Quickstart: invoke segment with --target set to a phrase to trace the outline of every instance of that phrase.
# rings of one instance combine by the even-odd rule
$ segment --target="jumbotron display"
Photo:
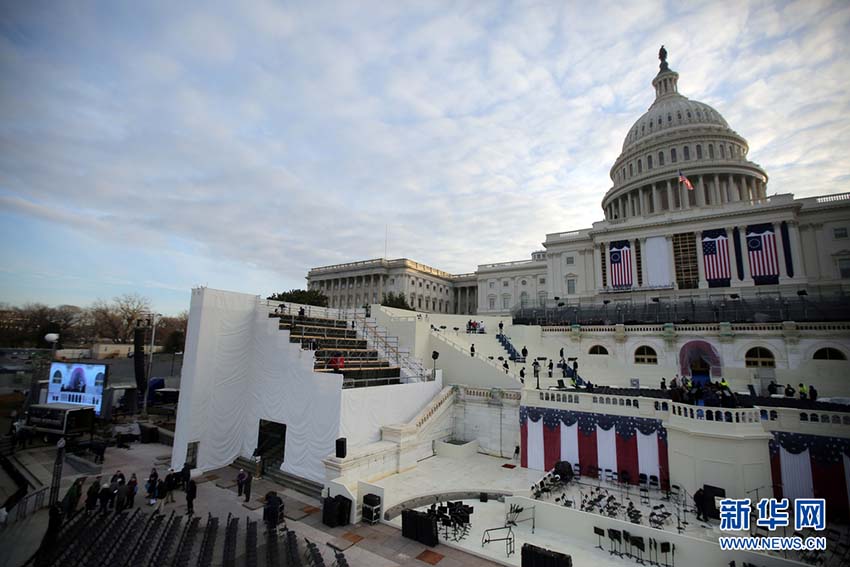
[[[107,373],[107,366],[102,364],[63,363],[53,362],[50,368],[50,380],[48,390],[47,403],[66,403],[93,407],[96,415],[100,416],[103,396]]]

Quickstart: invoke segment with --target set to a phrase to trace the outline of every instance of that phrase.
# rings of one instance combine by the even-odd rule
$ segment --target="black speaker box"
[[[337,527],[339,519],[339,502],[333,498],[324,498],[323,505],[323,518],[322,520],[325,525],[329,527]]]
[[[715,497],[725,497],[726,493],[724,489],[714,486],[705,484],[703,488],[704,492],[704,498],[706,514],[711,518],[718,519],[719,521],[719,511],[716,506],[715,501]]]
[[[416,540],[417,523],[416,513],[414,510],[406,509],[402,511],[402,533],[403,537]]]
[[[336,439],[336,457],[342,459],[346,458],[347,452],[347,441],[345,437]]]
[[[480,495],[480,502],[484,503],[488,502],[488,494],[485,492],[481,492]]]
[[[364,504],[371,506],[377,506],[381,504],[381,499],[378,495],[369,493],[365,495],[363,499]]]
[[[350,520],[352,501],[342,495],[338,495],[334,498],[338,504],[338,517],[337,526],[344,526],[350,524]]]
[[[431,515],[424,513],[419,513],[417,525],[417,541],[425,545],[432,547],[436,546],[438,543],[437,520],[436,516]]]

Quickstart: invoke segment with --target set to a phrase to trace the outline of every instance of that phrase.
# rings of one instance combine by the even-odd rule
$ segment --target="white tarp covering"
[[[288,332],[278,330],[278,320],[268,318],[267,309],[260,304],[257,296],[201,288],[193,290],[172,460],[172,467],[180,468],[185,460],[188,442],[198,441],[198,468],[208,470],[228,465],[238,456],[250,457],[258,441],[259,419],[266,419],[287,425],[284,471],[319,482],[324,482],[324,458],[333,453],[335,439],[339,436],[342,377],[334,374],[317,374],[312,372],[313,352],[301,350],[299,345],[289,343]]]
[[[667,286],[671,285],[671,262],[670,251],[665,236],[647,238],[645,242],[645,248],[642,252],[642,262],[646,265],[647,285],[652,286]]]
[[[421,411],[442,389],[442,380],[435,381],[363,388],[345,389],[342,393],[340,428],[340,436],[346,437],[348,446],[355,447],[381,440],[381,426],[407,423]]]

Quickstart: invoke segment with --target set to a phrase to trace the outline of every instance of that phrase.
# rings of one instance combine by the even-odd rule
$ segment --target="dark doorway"
[[[710,366],[704,359],[700,358],[692,361],[690,367],[692,381],[696,384],[704,384],[710,381]]]
[[[286,436],[286,425],[281,423],[261,419],[259,425],[257,452],[262,459],[263,470],[279,470],[281,465],[284,461]]]

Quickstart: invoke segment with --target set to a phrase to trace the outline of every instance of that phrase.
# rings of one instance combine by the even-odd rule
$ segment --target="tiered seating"
[[[257,567],[258,563],[257,544],[257,521],[251,521],[249,517],[246,521],[246,538],[245,561],[245,567]]]
[[[299,317],[295,315],[269,314],[280,319],[279,328],[290,332],[290,342],[300,343],[302,347],[315,351],[315,364],[314,369],[318,372],[341,373],[345,380],[345,387],[352,387],[400,382],[400,368],[381,358],[376,350],[369,348],[365,339],[359,338],[356,330],[349,327],[348,321],[313,317]],[[335,368],[333,362],[335,357],[342,357],[345,361],[342,369]]]
[[[166,564],[166,559],[169,555],[181,527],[183,518],[182,516],[176,516],[172,510],[162,535],[152,556],[151,563],[155,565],[162,565]]]
[[[191,558],[195,540],[197,535],[200,517],[193,517],[186,525],[177,548],[173,563],[174,567],[186,567],[189,563]]]
[[[208,514],[208,518],[202,541],[197,563],[198,567],[209,567],[212,565],[213,553],[218,532],[218,518]]]
[[[229,512],[225,530],[225,537],[223,553],[223,567],[235,567],[236,563],[236,544],[238,529],[238,518],[234,517],[233,518]]]

